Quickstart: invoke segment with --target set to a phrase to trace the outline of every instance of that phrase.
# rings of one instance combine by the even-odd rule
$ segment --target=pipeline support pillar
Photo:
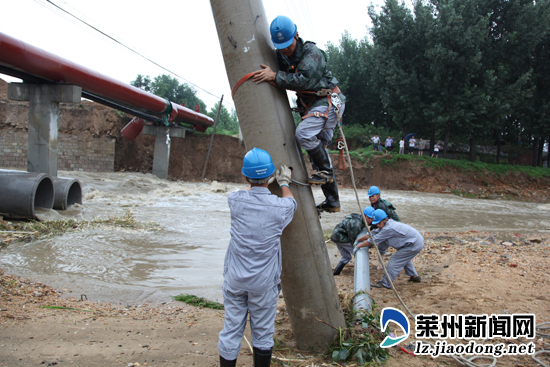
[[[342,310],[311,188],[306,186],[291,185],[291,189],[298,204],[293,220],[284,231],[281,238],[282,254],[282,288],[297,346],[301,349],[323,350],[334,341],[338,327],[345,327],[345,321]],[[293,168],[294,178],[300,182],[306,182],[308,177],[304,160],[295,140],[295,127],[286,92],[267,83],[256,84],[249,80],[240,86],[233,97],[247,150],[256,146],[269,152],[276,166],[284,164]],[[210,0],[230,86],[234,86],[241,77],[261,68],[260,64],[269,65],[274,71],[278,70],[277,58],[271,41],[268,23],[261,0]],[[280,188],[275,183],[268,188],[280,196]]]
[[[170,152],[171,141],[169,137],[174,137],[185,138],[185,129],[183,128],[166,127],[162,126],[145,125],[143,129],[143,134],[148,135],[155,135],[155,141],[153,163],[152,173],[159,178],[164,179],[168,178]]]
[[[28,159],[27,168],[28,172],[44,173],[53,177],[57,177],[58,133],[59,102],[73,103],[77,103],[81,101],[81,95],[82,91],[81,87],[74,85],[34,84],[10,83],[8,86],[8,98],[10,99],[29,102],[28,135]]]

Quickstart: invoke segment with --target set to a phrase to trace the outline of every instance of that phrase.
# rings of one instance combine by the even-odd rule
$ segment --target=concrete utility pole
[[[283,293],[298,348],[323,349],[334,340],[337,331],[326,324],[336,328],[346,326],[338,295],[311,188],[291,184],[291,188],[298,205],[293,221],[285,230],[281,239],[283,264],[282,283]],[[270,152],[276,167],[285,164],[293,168],[293,177],[300,182],[307,182],[307,173],[301,151],[294,140],[295,127],[286,92],[267,83],[256,84],[249,80],[239,88],[233,97],[247,150],[257,147]],[[210,0],[230,85],[234,86],[241,77],[261,68],[260,64],[268,64],[275,72],[279,69],[269,32],[269,26],[261,0]],[[269,187],[272,192],[280,192],[276,184]]]

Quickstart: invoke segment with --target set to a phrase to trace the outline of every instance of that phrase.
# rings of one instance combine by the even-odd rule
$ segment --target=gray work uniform
[[[227,360],[235,360],[239,352],[248,314],[250,314],[250,320],[253,346],[262,350],[268,350],[274,346],[273,338],[277,301],[280,288],[280,278],[282,267],[280,237],[284,228],[290,223],[298,204],[292,197],[281,198],[271,194],[267,188],[255,186],[249,189],[230,193],[228,199],[231,215],[230,241],[224,261],[224,281],[223,288],[225,313],[224,328],[220,333],[218,346],[220,355]]]
[[[411,260],[424,248],[424,239],[418,230],[408,225],[389,219],[382,229],[378,232],[373,234],[374,239],[378,245],[378,249],[383,256],[390,246],[396,249],[396,253],[392,255],[386,267],[386,269],[393,282],[404,267],[406,275],[411,276],[418,275],[414,266]],[[390,284],[385,274],[381,281],[385,287],[390,288]],[[367,240],[372,243],[371,239]]]
[[[318,146],[320,141],[324,146],[328,146],[332,141],[334,130],[337,124],[337,118],[333,105],[326,120],[324,117],[318,117],[312,116],[305,119],[297,126],[295,135],[297,140],[301,147],[308,151],[312,150]],[[308,113],[319,112],[322,114],[326,112],[328,106],[318,106],[310,109]],[[345,109],[345,103],[343,103],[340,108],[340,116],[343,116]]]

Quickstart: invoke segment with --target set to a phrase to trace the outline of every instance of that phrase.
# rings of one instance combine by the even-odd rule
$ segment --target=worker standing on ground
[[[280,284],[282,266],[280,237],[284,228],[290,223],[297,208],[297,204],[288,186],[291,178],[291,169],[282,165],[275,177],[282,191],[282,198],[272,194],[268,189],[268,182],[275,171],[275,167],[268,152],[254,147],[243,159],[242,173],[250,184],[249,188],[230,193],[228,199],[231,216],[230,242],[225,256],[223,293],[225,313],[223,330],[219,334],[220,367],[231,367],[235,366],[248,316],[250,314],[254,366],[259,367],[270,366],[273,344],[274,324]]]
[[[373,222],[377,226],[380,231],[373,233],[373,240],[377,243],[380,254],[384,255],[390,245],[398,251],[391,256],[386,268],[387,272],[393,282],[403,268],[406,274],[411,282],[420,282],[421,278],[418,274],[411,260],[421,251],[424,246],[424,240],[421,234],[414,228],[406,224],[400,223],[388,218],[385,212],[380,209],[374,211]],[[390,284],[385,274],[382,280],[370,286],[377,288],[391,288]],[[373,245],[373,241],[366,235],[361,238],[357,241],[365,241],[358,244],[356,249]]]
[[[374,209],[381,209],[386,213],[388,217],[394,220],[399,222],[400,220],[396,212],[396,208],[394,207],[392,203],[380,197],[381,193],[380,189],[376,186],[371,186],[368,191],[369,200],[371,205]]]
[[[335,227],[330,238],[336,245],[341,255],[341,258],[333,273],[334,276],[339,275],[345,266],[351,261],[353,252],[353,245],[359,234],[365,227],[363,219],[360,214],[354,213],[348,215],[340,222]],[[365,216],[366,221],[369,226],[372,222],[372,217],[375,209],[370,206],[364,209],[363,213]]]
[[[339,90],[337,80],[327,68],[327,58],[325,52],[321,50],[312,42],[308,41],[304,42],[299,36],[296,25],[287,16],[278,16],[272,22],[270,28],[271,38],[277,52],[279,71],[275,73],[268,65],[261,64],[262,69],[254,72],[253,80],[257,83],[268,82],[281,88],[296,91],[298,104],[303,121],[296,127],[296,140],[307,152],[316,171],[308,180],[308,184],[321,185],[326,200],[317,206],[320,211],[336,212],[340,211],[340,206],[338,190],[330,157],[326,148],[332,141],[333,133],[337,123],[337,116],[331,96],[336,94],[341,103],[339,113],[343,115],[345,108],[345,97]]]

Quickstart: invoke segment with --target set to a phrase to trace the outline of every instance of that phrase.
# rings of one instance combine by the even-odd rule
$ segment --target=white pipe
[[[369,257],[369,251],[368,247],[363,247],[356,251],[355,256],[354,281],[354,294],[356,295],[354,300],[353,307],[354,311],[358,311],[362,310],[371,311],[372,307],[372,303],[369,295],[370,293],[370,280]],[[365,227],[359,234],[357,238],[360,238],[369,232]],[[355,241],[354,248],[358,245],[358,241]]]

